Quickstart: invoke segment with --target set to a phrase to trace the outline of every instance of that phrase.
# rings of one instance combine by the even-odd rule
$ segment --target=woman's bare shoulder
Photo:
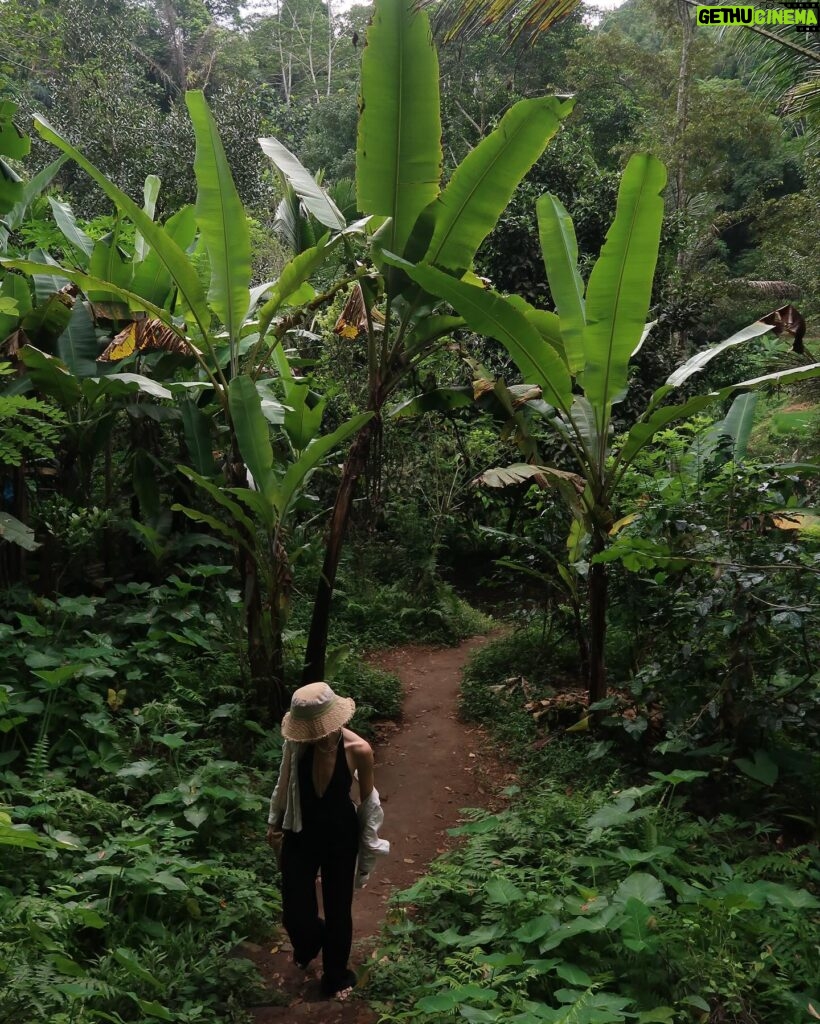
[[[345,749],[351,753],[355,758],[365,760],[373,758],[373,752],[371,746],[366,740],[351,730],[343,727],[343,732]]]

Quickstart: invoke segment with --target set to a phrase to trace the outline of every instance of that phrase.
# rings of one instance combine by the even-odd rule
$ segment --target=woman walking
[[[354,700],[337,695],[325,682],[316,682],[296,690],[281,726],[284,743],[279,779],[271,797],[267,839],[280,858],[283,901],[283,922],[292,944],[294,962],[304,969],[320,952],[323,958],[322,991],[326,996],[346,997],[357,981],[348,965],[352,940],[352,902],[354,886],[363,887],[378,856],[389,852],[389,843],[377,836],[384,818],[374,780],[373,751],[365,740],[345,727],[355,711]],[[319,916],[315,882],[321,872],[323,919]],[[360,802],[357,810],[350,793],[354,777],[358,780]]]

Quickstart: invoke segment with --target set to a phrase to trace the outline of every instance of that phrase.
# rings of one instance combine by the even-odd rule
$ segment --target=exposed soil
[[[461,807],[496,807],[500,802],[499,791],[516,780],[510,769],[501,765],[482,730],[458,720],[458,698],[462,669],[470,654],[487,640],[476,636],[451,649],[404,646],[373,657],[371,662],[398,675],[405,689],[401,726],[385,726],[375,744],[376,782],[386,814],[381,834],[391,842],[391,855],[381,860],[367,888],[354,894],[354,947],[351,964],[358,972],[372,955],[391,892],[409,887],[452,842],[446,830],[459,823]],[[270,949],[246,944],[243,952],[257,963],[268,985],[271,1005],[254,1008],[255,1023],[314,1021],[323,1024],[374,1024],[378,1017],[363,1000],[330,1001],[320,998],[317,974],[305,974],[293,966],[288,938],[282,933]]]

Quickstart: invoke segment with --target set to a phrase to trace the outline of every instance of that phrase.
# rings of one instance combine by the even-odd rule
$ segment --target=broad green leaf
[[[93,320],[85,302],[78,298],[75,302],[67,327],[57,340],[57,354],[73,374],[84,377],[96,375],[98,371],[97,360],[100,349]]]
[[[263,151],[280,173],[290,185],[305,207],[323,226],[337,231],[343,229],[346,225],[344,217],[330,197],[309,172],[291,152],[275,138],[260,138],[258,142]]]
[[[56,223],[67,240],[83,252],[89,259],[96,243],[77,225],[75,217],[69,205],[58,200],[50,195],[48,199]]]
[[[35,125],[40,135],[63,151],[92,177],[108,197],[132,222],[163,262],[174,280],[181,296],[196,320],[203,337],[207,337],[210,318],[203,290],[196,270],[188,257],[161,227],[157,226],[134,201],[119,189],[82,154],[63,138],[41,116],[35,116]],[[138,305],[133,308],[151,308]]]
[[[458,387],[456,388],[439,388],[405,400],[390,409],[387,413],[388,418],[401,418],[420,415],[430,412],[448,412],[454,409],[472,405],[473,401],[472,389],[468,387]]]
[[[820,377],[820,361],[811,364],[790,369],[771,373],[758,377],[742,381],[728,386],[717,392],[712,393],[713,397],[724,398],[736,391],[755,388],[767,384],[786,385]]]
[[[667,379],[666,384],[672,387],[677,387],[703,368],[714,358],[722,352],[729,348],[765,334],[773,329],[773,325],[756,321],[719,343],[697,353],[674,371]]]
[[[752,760],[745,758],[737,758],[734,762],[745,775],[769,787],[773,786],[777,780],[779,773],[778,765],[774,762],[766,751],[761,749],[754,751]]]
[[[72,977],[87,977],[87,971],[79,964],[64,955],[58,954],[50,954],[46,958],[60,974]]]
[[[639,1013],[637,1019],[637,1024],[673,1024],[676,1016],[675,1010],[671,1007],[660,1006],[653,1009]]]
[[[488,902],[494,904],[509,905],[522,899],[527,895],[521,889],[508,879],[502,876],[491,878],[484,886]]]
[[[13,231],[21,226],[25,218],[30,205],[51,183],[65,162],[67,157],[61,156],[43,169],[37,175],[24,185],[21,197],[4,218],[7,227]]]
[[[566,209],[557,197],[548,193],[541,197],[536,203],[540,243],[551,293],[560,322],[560,331],[565,347],[566,357],[571,374],[575,376],[583,369],[585,360],[585,336],[586,319],[583,282],[577,267],[578,257],[577,242],[572,221]]]
[[[167,325],[176,329],[169,312],[154,304],[147,299],[128,289],[115,286],[106,281],[82,272],[74,271],[59,265],[57,269],[62,280],[59,287],[67,281],[75,283],[87,293],[94,290],[105,291],[129,304],[131,310],[144,310],[151,313]],[[43,268],[42,264],[28,260],[18,260],[1,258],[0,265],[9,269],[18,270],[30,275],[36,280]]]
[[[464,320],[460,317],[441,315],[425,315],[407,335],[404,348],[407,359],[413,358],[426,350],[430,344],[450,334],[455,330],[464,326]]]
[[[196,472],[204,476],[212,476],[215,472],[211,431],[212,419],[201,410],[195,401],[187,397],[183,397],[179,401],[186,445],[192,465]]]
[[[604,930],[619,910],[615,907],[607,907],[600,913],[591,917],[580,916],[563,923],[539,944],[539,949],[542,954],[556,948],[567,939],[579,934],[593,933]]]
[[[592,980],[582,969],[575,965],[570,963],[558,963],[555,968],[555,973],[564,981],[571,985],[578,986],[588,987],[593,984]]]
[[[18,322],[31,310],[31,294],[29,281],[22,275],[0,271],[0,297],[12,300],[16,308],[16,313],[0,313],[0,334],[4,340],[10,332],[16,328]]]
[[[412,0],[378,0],[368,34],[361,67],[361,91],[356,164],[357,203],[361,212],[391,218],[379,232],[379,240],[386,250],[401,255],[418,215],[438,196],[442,157],[438,62],[426,13],[417,13]]]
[[[83,393],[80,383],[76,377],[69,372],[61,361],[42,352],[30,344],[22,348],[19,355],[36,387],[45,394],[56,399],[60,405],[70,408],[82,399]]]
[[[271,287],[269,296],[259,311],[259,337],[264,337],[275,315],[286,299],[304,283],[324,261],[336,246],[339,235],[330,240],[326,234],[315,246],[300,253],[286,264],[275,284]]]
[[[138,390],[155,398],[168,400],[173,397],[172,393],[162,385],[152,379],[136,373],[117,373],[104,378],[97,378],[102,385],[112,386],[118,383],[122,384],[133,385],[129,390]]]
[[[35,307],[45,303],[57,292],[67,284],[69,279],[64,273],[64,269],[48,253],[41,249],[33,249],[28,254],[27,261],[35,268],[30,272],[34,283]],[[6,266],[6,259],[2,261]]]
[[[522,926],[513,933],[513,938],[523,942],[536,942],[550,932],[554,932],[561,923],[553,913],[542,913],[530,921],[526,921]]]
[[[658,781],[666,784],[675,786],[685,783],[690,783],[702,778],[706,778],[710,775],[706,771],[686,769],[675,769],[668,773],[663,773],[656,771],[651,771],[648,775]]]
[[[131,285],[131,290],[155,305],[163,308],[170,307],[170,294],[174,285],[172,276],[164,260],[153,248],[148,248],[145,257],[136,265]],[[197,230],[195,208],[191,205],[186,205],[169,217],[161,230],[185,252],[194,242]]]
[[[161,184],[159,176],[153,174],[148,174],[144,182],[143,195],[144,202],[143,207],[144,213],[153,221],[155,216],[156,204]],[[145,240],[137,230],[135,237],[135,258],[137,262],[142,262],[147,254],[148,249]]]
[[[510,304],[523,315],[536,329],[541,336],[556,352],[569,369],[566,349],[561,329],[561,323],[556,313],[536,308],[518,295],[504,296]]]
[[[240,525],[252,536],[255,529],[254,525],[240,505],[230,498],[224,489],[186,466],[178,465],[178,470],[184,475],[212,497],[214,501],[228,511],[236,522]],[[188,509],[180,509],[188,515]]]
[[[612,898],[614,903],[625,903],[630,899],[635,899],[649,906],[666,902],[665,892],[662,883],[655,877],[645,872],[634,872],[627,877],[618,887]]]
[[[24,195],[24,184],[21,178],[5,160],[0,157],[0,215],[9,212],[21,203]],[[4,246],[8,236],[4,233]]]
[[[26,551],[34,551],[41,546],[34,540],[34,530],[24,522],[21,522],[9,512],[0,511],[0,541],[7,541]]]
[[[544,341],[534,326],[509,302],[497,293],[466,284],[432,267],[422,265],[417,267],[408,267],[407,274],[427,291],[448,301],[464,319],[470,328],[503,344],[518,366],[526,382],[540,385],[544,397],[549,403],[564,411],[568,410],[571,403],[572,385],[567,368],[553,348]]]
[[[161,990],[163,986],[154,976],[154,975],[140,964],[131,950],[121,947],[112,951],[113,958],[130,974],[145,984],[147,984],[157,990]]]
[[[32,829],[28,826],[22,825],[13,825],[7,820],[5,815],[0,815],[0,847],[7,846],[30,849],[40,849],[44,844],[44,840]],[[8,514],[0,511],[0,531],[2,531],[2,524],[4,519]]]
[[[496,224],[518,184],[538,159],[557,130],[561,119],[572,110],[572,101],[562,104],[554,97],[521,100],[506,112],[498,127],[472,150],[456,169],[446,187],[433,204],[431,213],[435,220],[435,228],[424,262],[462,273],[469,268],[478,248]]]
[[[186,807],[182,814],[188,822],[197,830],[207,819],[210,815],[209,811],[205,806],[199,805]]]
[[[2,100],[0,104],[0,154],[13,159],[21,159],[28,155],[31,145],[31,138],[14,124],[13,117],[17,109],[17,104],[9,100]]]
[[[247,542],[238,530],[208,514],[178,503],[174,503],[170,510],[181,512],[194,522],[205,524],[231,542],[245,549],[252,555],[254,554]]]
[[[650,301],[663,215],[662,191],[666,183],[666,172],[662,163],[649,154],[636,154],[630,160],[622,176],[615,215],[599,257],[591,273],[586,292],[586,310],[584,392],[596,411],[599,433],[604,437],[612,401],[626,388],[629,357],[643,334]]]
[[[155,1001],[145,1000],[140,998],[136,998],[136,1002],[142,1013],[159,1020],[173,1022],[177,1018],[166,1007]]]
[[[274,484],[273,471],[273,451],[270,439],[268,423],[262,412],[261,399],[254,382],[249,376],[243,374],[230,380],[228,396],[230,412],[240,451],[257,487],[267,497],[272,497]]]
[[[358,432],[372,417],[372,411],[352,418],[331,433],[315,440],[302,452],[298,460],[289,466],[284,477],[276,488],[275,504],[281,518],[285,517],[294,499],[309,473],[335,448],[353,434]]]
[[[687,419],[715,402],[716,395],[699,395],[680,405],[668,406],[656,408],[648,416],[637,421],[629,431],[618,455],[619,462],[624,468],[629,465],[639,452],[650,442],[657,432],[676,420]]]
[[[209,297],[212,307],[228,331],[232,342],[237,340],[249,306],[249,293],[251,278],[251,247],[248,221],[233,180],[225,153],[213,118],[201,91],[188,91],[185,96],[196,137],[196,152],[194,167],[198,186],[196,208],[197,221],[208,252],[211,275]]]

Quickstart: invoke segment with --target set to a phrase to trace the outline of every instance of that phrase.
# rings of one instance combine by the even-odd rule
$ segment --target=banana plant
[[[310,627],[303,678],[305,682],[323,678],[331,602],[339,560],[359,478],[363,476],[375,438],[381,433],[384,407],[402,381],[443,344],[444,339],[464,323],[464,318],[440,313],[441,299],[392,262],[397,256],[410,266],[421,260],[449,271],[467,275],[478,247],[494,227],[516,187],[542,153],[573,105],[553,98],[526,99],[512,106],[494,131],[469,154],[443,187],[438,60],[426,14],[418,12],[412,0],[377,0],[362,59],[356,167],[357,205],[360,213],[370,217],[364,273],[349,301],[361,311],[342,336],[365,347],[367,360],[367,410],[371,415],[358,433],[345,460],[329,524],[324,560]],[[275,140],[261,140],[262,148],[313,215],[327,226],[330,213],[313,177]]]
[[[311,475],[330,453],[364,425],[370,414],[355,416],[329,434],[320,433],[322,402],[317,416],[299,415],[305,408],[307,382],[295,381],[280,348],[278,360],[288,397],[296,407],[286,411],[283,426],[291,451],[291,461],[277,463],[271,443],[268,421],[263,411],[263,401],[252,379],[245,373],[230,380],[228,396],[239,450],[251,476],[244,486],[225,486],[205,477],[188,467],[180,467],[181,471],[204,491],[227,515],[223,520],[181,504],[172,506],[196,522],[203,523],[234,544],[253,565],[256,573],[263,581],[261,615],[247,625],[260,630],[259,635],[248,638],[266,650],[273,672],[273,685],[269,691],[266,706],[272,717],[280,714],[288,702],[283,683],[284,669],[283,630],[287,620],[291,581],[290,562],[285,546],[294,513]]]
[[[427,264],[390,259],[427,292],[446,299],[472,330],[497,340],[507,349],[528,384],[539,386],[541,398],[529,404],[567,445],[575,465],[574,475],[533,460],[507,468],[510,480],[532,479],[544,486],[553,486],[567,503],[573,519],[568,541],[571,564],[587,576],[589,651],[588,685],[591,704],[604,698],[607,691],[605,657],[607,602],[607,571],[604,553],[610,538],[619,486],[632,461],[662,427],[689,417],[733,393],[753,389],[771,382],[786,383],[820,375],[820,363],[741,382],[715,392],[695,396],[679,404],[668,404],[677,389],[724,349],[754,339],[773,328],[761,320],[681,365],[653,395],[643,413],[613,450],[612,413],[629,388],[629,358],[639,350],[653,325],[646,325],[661,231],[666,168],[650,154],[636,154],[627,164],[620,185],[615,217],[586,285],[577,268],[577,243],[571,219],[560,201],[550,193],[539,198],[537,209],[540,240],[555,312],[536,309],[518,296],[502,296],[461,275]]]
[[[164,224],[155,223],[150,201],[143,207],[117,187],[88,158],[40,117],[35,118],[36,131],[94,179],[122,217],[129,219],[136,228],[141,259],[128,277],[114,258],[92,266],[93,248],[86,268],[50,265],[49,271],[88,294],[100,294],[119,303],[132,314],[145,314],[161,325],[195,361],[199,376],[190,385],[210,388],[229,441],[225,473],[227,486],[248,490],[248,467],[259,468],[254,451],[248,450],[249,438],[257,438],[260,423],[256,417],[254,430],[247,429],[241,403],[270,383],[261,379],[274,351],[289,328],[360,276],[358,269],[334,282],[325,294],[316,296],[306,281],[334,252],[346,229],[325,235],[286,265],[277,281],[251,287],[251,246],[248,220],[232,178],[225,152],[202,92],[190,92],[186,99],[196,138],[197,201],[193,211],[182,211]],[[285,700],[283,681],[273,662],[276,645],[266,642],[264,578],[260,577],[255,523],[235,501],[230,509],[244,594],[251,679],[259,705],[273,717],[281,713]],[[186,405],[193,451],[203,454],[196,470],[207,467],[215,422],[202,418],[202,410],[189,401]],[[192,224],[208,257],[210,279],[204,287],[185,240]],[[292,477],[296,491],[329,448],[317,439]],[[284,548],[279,544],[265,549],[271,566],[267,579],[286,575]],[[43,272],[42,264],[32,260],[2,259],[3,269],[37,276]],[[63,220],[83,251],[84,240],[73,231],[63,211]],[[271,499],[268,506],[279,515],[282,508]],[[333,443],[340,444],[346,435],[336,432]],[[273,495],[268,474],[260,477]],[[271,413],[269,397],[264,408]]]

